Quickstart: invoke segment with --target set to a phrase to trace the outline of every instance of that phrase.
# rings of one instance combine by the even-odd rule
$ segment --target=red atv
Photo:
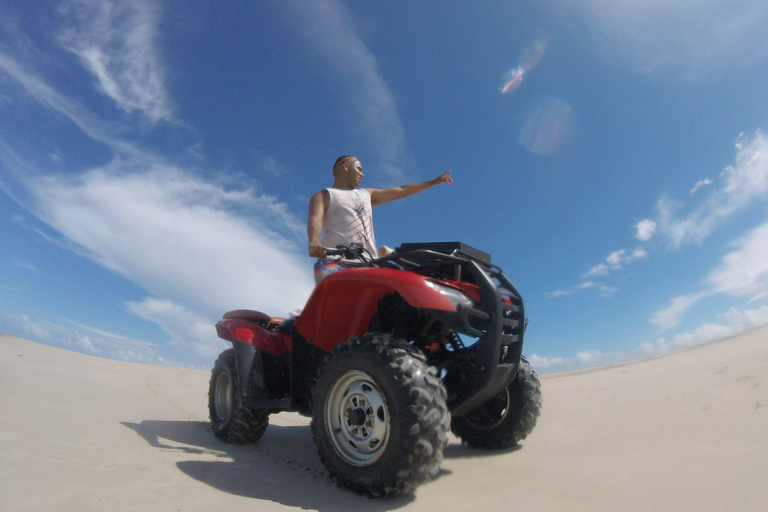
[[[219,439],[237,444],[254,443],[264,436],[270,414],[290,410],[312,418],[311,429],[322,463],[339,484],[367,496],[398,496],[412,492],[417,485],[438,475],[449,428],[470,447],[503,448],[515,445],[533,430],[541,407],[540,382],[528,361],[521,355],[526,324],[522,297],[500,269],[492,264],[490,255],[458,242],[403,244],[387,257],[370,260],[358,245],[329,251],[360,262],[362,266],[332,273],[318,284],[298,318],[285,320],[248,310],[230,311],[216,325],[218,336],[234,344],[216,360],[210,383],[209,406],[212,429]]]

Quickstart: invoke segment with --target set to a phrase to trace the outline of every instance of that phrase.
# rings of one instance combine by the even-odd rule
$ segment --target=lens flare
[[[560,147],[570,134],[572,122],[572,109],[568,104],[557,98],[546,96],[536,101],[525,117],[520,131],[519,140],[522,145],[531,152],[538,155],[546,155]]]
[[[522,67],[519,67],[514,69],[507,73],[505,77],[505,82],[500,91],[503,94],[512,93],[522,82],[525,71]]]
[[[535,67],[540,61],[543,56],[545,49],[545,43],[538,41],[531,46],[524,49],[520,58],[520,64],[505,74],[503,78],[503,84],[500,90],[500,94],[508,94],[514,92],[521,84],[526,73]]]
[[[536,41],[533,46],[524,49],[522,58],[521,67],[527,71],[531,69],[537,65],[543,56],[545,48],[545,44],[542,42]]]

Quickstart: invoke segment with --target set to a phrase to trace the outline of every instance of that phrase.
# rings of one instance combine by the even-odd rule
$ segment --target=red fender
[[[390,268],[363,267],[346,269],[329,275],[321,281],[312,294],[296,323],[295,328],[309,343],[329,352],[339,343],[353,336],[360,336],[366,333],[371,319],[381,298],[394,291],[402,296],[407,303],[415,307],[447,311],[454,311],[455,307],[435,288],[430,279],[414,273]]]
[[[236,318],[231,319],[223,319],[216,324],[217,333],[220,338],[230,341],[234,341],[239,340],[253,345],[267,353],[280,357],[286,352],[292,350],[292,341],[289,334],[281,331],[273,330],[269,330],[253,322],[244,319]]]

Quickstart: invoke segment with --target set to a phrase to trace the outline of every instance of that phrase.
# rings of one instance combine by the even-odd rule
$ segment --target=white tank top
[[[372,206],[369,192],[365,189],[342,190],[334,188],[326,188],[330,195],[330,201],[324,218],[321,239],[324,246],[333,247],[355,243],[363,243],[372,258],[377,257],[377,252],[372,221]]]

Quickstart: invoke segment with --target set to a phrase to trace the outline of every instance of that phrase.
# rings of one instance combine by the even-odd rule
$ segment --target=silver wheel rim
[[[360,371],[354,370],[346,373],[335,382],[325,401],[325,421],[327,430],[336,453],[351,465],[366,466],[374,463],[384,454],[389,439],[390,425],[388,410],[385,397],[376,383],[369,375]]]
[[[232,388],[230,378],[226,372],[221,372],[217,378],[215,386],[214,401],[214,407],[216,415],[220,420],[224,420],[232,407]]]

